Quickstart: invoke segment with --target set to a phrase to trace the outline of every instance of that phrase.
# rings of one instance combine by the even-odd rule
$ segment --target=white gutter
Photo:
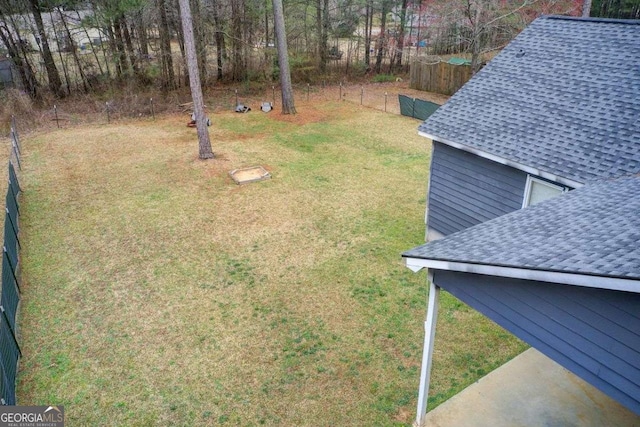
[[[500,266],[436,260],[406,257],[405,262],[407,267],[416,272],[424,268],[495,276],[554,283],[629,292],[640,293],[640,279],[628,279],[570,273],[557,272]]]
[[[584,184],[570,179],[566,178],[529,166],[517,162],[489,153],[477,149],[469,146],[458,143],[420,131],[418,131],[419,135],[444,144],[476,155],[483,158],[508,166],[512,167],[533,175],[536,175],[549,180],[555,182],[568,186],[575,189],[584,186]]]

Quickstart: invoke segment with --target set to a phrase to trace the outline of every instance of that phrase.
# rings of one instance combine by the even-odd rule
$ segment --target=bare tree
[[[43,59],[47,73],[50,90],[57,96],[64,97],[65,94],[62,88],[62,83],[48,43],[48,40],[44,26],[41,13],[41,6],[39,0],[29,0],[29,5],[35,21],[42,46]]]
[[[370,66],[370,58],[372,38],[373,14],[373,0],[366,0],[365,7],[365,43],[364,41],[365,49],[365,57],[364,62],[368,70]]]
[[[329,4],[328,0],[316,0],[316,26],[317,26],[319,69],[320,73],[325,74],[327,65],[328,43],[329,12],[328,10]]]
[[[380,74],[384,50],[387,45],[386,23],[387,19],[387,15],[391,6],[390,0],[381,0],[381,9],[380,32],[378,39],[376,49],[377,50],[376,55],[375,72]]]
[[[243,18],[245,15],[245,4],[243,0],[230,0],[231,10],[231,47],[231,51],[232,77],[234,81],[244,81],[247,76],[247,59],[244,54],[244,33]]]
[[[274,26],[276,38],[278,55],[279,69],[282,97],[282,114],[296,114],[293,95],[288,57],[288,51],[284,19],[284,13],[282,0],[272,0],[274,12]]]
[[[5,20],[5,17],[1,7],[0,9],[0,41],[2,41],[5,46],[17,69],[24,86],[32,98],[38,97],[39,91],[39,85],[36,79],[32,66],[29,62],[29,59],[21,43],[16,41],[13,37]]]
[[[404,47],[407,14],[408,0],[401,0],[400,25],[398,32],[398,40],[396,53],[391,58],[395,57],[396,61],[396,65],[399,70],[402,66],[402,59]],[[391,68],[393,68],[393,58],[392,60]]]
[[[161,85],[163,90],[167,91],[176,88],[176,80],[173,65],[173,60],[170,41],[171,41],[170,27],[166,9],[167,7],[165,0],[156,0],[159,13],[159,29],[158,29],[160,41],[160,58],[162,66],[162,81]]]
[[[199,143],[199,159],[206,159],[214,158],[207,127],[207,121],[204,110],[204,105],[196,50],[194,38],[193,23],[189,2],[189,0],[179,0],[179,3],[187,62],[190,86],[192,97],[198,137]]]
[[[59,15],[60,21],[64,29],[66,38],[68,43],[70,44],[69,49],[71,52],[75,62],[82,81],[83,88],[85,93],[89,93],[89,86],[88,81],[79,58],[73,38],[69,29],[65,15],[63,12],[62,7],[55,7]]]

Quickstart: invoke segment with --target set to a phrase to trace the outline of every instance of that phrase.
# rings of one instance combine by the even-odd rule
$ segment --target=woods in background
[[[539,14],[559,14],[582,15],[583,0],[283,0],[289,63],[293,82],[340,79],[344,76],[360,77],[368,73],[404,73],[410,58],[416,55],[466,54],[476,69],[481,64],[484,53],[501,48]],[[99,92],[118,84],[154,86],[162,92],[189,85],[184,39],[178,0],[0,0],[0,54],[11,58],[23,89],[35,99],[44,91],[61,98],[73,92]],[[190,0],[200,81],[206,86],[218,81],[241,82],[251,81],[274,82],[279,81],[279,64],[275,41],[273,8],[271,0]],[[592,0],[591,15],[622,18],[640,18],[640,6],[636,0]]]

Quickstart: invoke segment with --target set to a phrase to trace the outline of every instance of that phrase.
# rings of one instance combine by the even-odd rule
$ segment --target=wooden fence
[[[421,62],[419,58],[412,60],[410,71],[410,88],[420,90],[448,95],[452,95],[463,85],[472,77],[471,65],[455,65],[444,62],[439,62],[434,64]]]

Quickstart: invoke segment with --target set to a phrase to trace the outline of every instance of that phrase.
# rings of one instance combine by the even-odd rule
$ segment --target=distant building
[[[108,36],[98,28],[83,25],[83,21],[94,15],[92,10],[67,10],[61,12],[71,37],[67,33],[66,29],[63,24],[58,11],[42,14],[43,23],[50,48],[53,52],[62,51],[69,51],[76,48],[82,52],[88,52],[92,47],[96,47],[108,40]],[[32,32],[35,27],[35,22],[32,14],[12,15],[11,20],[18,28],[23,43],[28,50],[37,51],[40,44],[40,38]],[[17,40],[18,38],[14,28],[9,25],[8,29],[12,32],[12,37]],[[5,47],[0,39],[0,51]]]
[[[10,87],[14,87],[16,84],[17,74],[15,71],[15,66],[13,62],[10,58],[0,58],[0,89],[2,89]]]

